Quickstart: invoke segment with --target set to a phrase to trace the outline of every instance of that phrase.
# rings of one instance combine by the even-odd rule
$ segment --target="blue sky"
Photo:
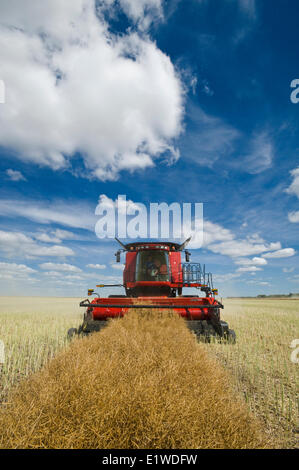
[[[0,78],[4,81],[6,90],[5,103],[0,105],[0,295],[85,295],[86,289],[100,282],[121,282],[121,270],[114,266],[115,242],[97,239],[93,228],[98,218],[94,212],[101,194],[113,202],[119,194],[125,194],[129,200],[146,204],[153,202],[204,202],[204,246],[200,247],[193,241],[193,261],[201,261],[214,273],[221,296],[299,292],[298,252],[299,196],[299,105],[291,102],[291,81],[299,77],[298,22],[299,6],[297,0],[187,0],[134,0],[74,1],[46,0],[41,7],[31,0],[25,8],[20,1],[3,0],[0,7]]]

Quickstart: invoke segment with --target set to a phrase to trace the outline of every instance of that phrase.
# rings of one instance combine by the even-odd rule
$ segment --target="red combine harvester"
[[[126,315],[132,309],[170,309],[185,318],[188,327],[201,339],[209,341],[212,335],[234,343],[236,336],[234,331],[228,328],[228,324],[220,319],[220,310],[224,307],[215,297],[219,292],[213,288],[212,277],[211,273],[205,273],[205,267],[197,263],[190,263],[190,252],[185,249],[191,237],[182,244],[167,242],[142,242],[123,244],[117,239],[122,248],[115,253],[116,261],[120,262],[121,253],[126,252],[126,261],[123,274],[123,284],[111,285],[96,285],[101,288],[121,286],[125,288],[125,295],[111,295],[105,298],[95,293],[93,289],[88,290],[88,295],[97,295],[91,302],[87,299],[80,302],[80,306],[86,308],[83,323],[78,330],[73,328],[69,330],[68,335],[98,331],[106,325],[108,320]],[[204,296],[192,295],[181,295],[184,287],[192,287],[204,292]],[[185,263],[182,263],[181,255],[185,251]]]

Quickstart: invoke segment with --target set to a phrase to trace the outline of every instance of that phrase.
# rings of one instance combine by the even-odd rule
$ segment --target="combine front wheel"
[[[229,343],[234,344],[236,343],[236,334],[234,330],[230,329],[229,328],[228,333],[227,338],[226,338]]]
[[[71,339],[78,334],[78,332],[77,328],[70,328],[67,333],[68,340],[69,339]]]
[[[210,343],[212,341],[226,342],[232,344],[236,344],[236,334],[234,330],[229,329],[228,324],[221,320],[219,329],[215,327],[210,321],[202,320],[197,321],[195,320],[190,320],[186,322],[189,329],[196,335],[198,340],[202,342]]]

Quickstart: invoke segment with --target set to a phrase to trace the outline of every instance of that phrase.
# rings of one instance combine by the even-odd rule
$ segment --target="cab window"
[[[138,253],[137,258],[136,277],[136,281],[170,281],[169,272],[169,268],[168,255],[165,251],[153,250],[149,250],[147,251],[143,251]]]

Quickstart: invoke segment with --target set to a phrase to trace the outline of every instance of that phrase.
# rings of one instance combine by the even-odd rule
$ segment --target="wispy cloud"
[[[46,262],[48,263],[44,263],[40,264],[41,269],[48,270],[52,271],[52,270],[56,271],[69,272],[82,272],[82,270],[76,266],[65,263],[58,263]]]
[[[263,254],[262,257],[270,259],[271,258],[286,258],[294,256],[296,253],[296,251],[292,248],[284,248],[286,249],[282,249],[268,253]]]
[[[216,117],[210,116],[198,107],[192,106],[190,108],[190,118],[191,120],[190,129],[183,140],[183,144],[184,155],[189,159],[200,165],[211,167],[216,161],[229,155],[234,151],[234,144],[237,138],[241,135],[238,130]]]
[[[65,227],[81,228],[90,230],[94,230],[94,226],[97,220],[95,214],[94,214],[96,203],[94,207],[86,203],[78,201],[57,200],[55,201],[37,201],[21,199],[8,200],[3,198],[0,202],[0,215],[10,218],[25,218],[41,224],[48,224],[55,223]],[[66,231],[62,232],[57,232],[53,235],[60,239],[66,238]]]
[[[237,0],[239,4],[241,10],[251,18],[255,18],[256,14],[256,1],[254,0]]]
[[[104,264],[87,264],[86,267],[93,269],[101,269],[101,270],[106,268],[106,265]]]
[[[247,258],[243,258],[237,259],[235,260],[235,264],[243,266],[262,266],[267,265],[267,260],[263,258],[259,257],[255,257],[251,259]]]
[[[244,266],[246,267],[241,267],[237,269],[237,272],[253,272],[262,271],[262,268],[255,266]]]
[[[56,237],[52,237],[50,236],[46,233],[35,234],[35,239],[36,239],[42,242],[47,243],[61,243],[61,239],[60,239]]]
[[[299,200],[299,167],[290,172],[290,173],[293,178],[293,180],[289,187],[284,191],[287,193],[296,196]],[[288,218],[291,223],[299,223],[299,211],[292,211],[288,213]]]
[[[56,229],[49,232],[49,234],[45,232],[38,233],[34,235],[35,239],[45,243],[62,243],[63,240],[71,240],[76,239],[76,235],[74,233],[64,230],[60,229]]]
[[[273,140],[269,133],[263,130],[252,135],[248,136],[232,125],[227,123],[222,119],[215,116],[208,115],[198,106],[190,105],[189,118],[190,122],[186,136],[182,138],[182,152],[184,157],[199,165],[210,167],[214,166],[215,162],[221,161],[221,163],[244,173],[259,174],[272,166],[274,157],[274,145]],[[248,149],[244,154],[244,148]]]
[[[293,180],[289,187],[286,190],[287,193],[293,195],[297,196],[298,200],[299,198],[299,167],[290,172],[290,173],[293,178]]]
[[[11,169],[7,169],[6,172],[7,177],[12,181],[16,182],[21,181],[26,181],[26,179],[20,171],[15,170]]]
[[[283,268],[283,272],[286,273],[290,273],[294,272],[295,268],[293,267],[289,268]]]
[[[299,223],[299,211],[293,211],[288,214],[288,218],[291,223]]]
[[[224,283],[224,284],[238,278],[240,278],[241,274],[239,273],[227,273],[225,274],[216,274],[213,276],[213,280],[220,284]]]
[[[162,21],[164,17],[163,8],[164,0],[102,0],[101,5],[105,5],[106,4],[113,16],[115,14],[115,10],[120,6],[123,10],[126,15],[134,22],[141,31],[147,31],[151,24],[155,21]]]
[[[248,153],[241,157],[240,161],[243,169],[247,172],[253,174],[257,174],[262,172],[271,167],[274,155],[274,151],[272,142],[270,136],[266,132],[262,132],[255,135],[249,143],[249,153]]]
[[[124,264],[111,264],[111,266],[113,269],[122,270],[124,269]]]
[[[76,237],[76,235],[72,232],[65,230],[59,229],[55,229],[57,230],[51,231],[51,233],[52,235],[57,238],[61,240],[66,240],[75,239]]]
[[[14,258],[17,257],[33,258],[38,257],[64,257],[74,255],[73,249],[59,245],[45,246],[37,243],[36,241],[20,232],[11,232],[0,230],[0,250],[5,256]]]
[[[232,257],[237,257],[248,256],[262,253],[271,250],[276,250],[281,248],[280,242],[276,242],[268,243],[265,242],[261,243],[254,243],[247,239],[233,239],[233,240],[209,245],[208,249],[214,252]]]
[[[261,237],[256,234],[248,235],[242,239],[238,239],[232,231],[220,225],[204,219],[203,229],[204,233],[203,237],[204,241],[203,246],[213,252],[231,257],[234,259],[237,258],[236,263],[245,265],[254,264],[267,264],[259,258],[252,258],[256,261],[246,259],[248,256],[260,254],[264,252],[277,250],[281,249],[281,242],[274,242],[268,243]],[[197,248],[201,247],[201,238],[198,233],[193,233],[190,245],[191,248]]]

